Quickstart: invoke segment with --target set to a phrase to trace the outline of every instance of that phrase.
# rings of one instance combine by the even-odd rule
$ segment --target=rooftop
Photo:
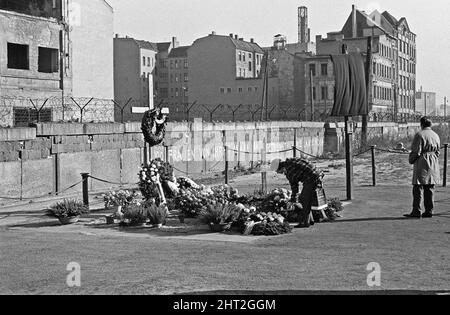
[[[182,46],[172,49],[169,55],[169,58],[183,58],[187,57],[187,52],[190,47],[191,46]]]

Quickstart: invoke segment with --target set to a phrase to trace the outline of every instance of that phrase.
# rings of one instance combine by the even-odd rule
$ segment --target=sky
[[[229,0],[106,0],[114,7],[115,32],[122,36],[128,35],[136,38],[155,42],[170,41],[173,36],[177,37],[181,45],[191,45],[195,39],[206,36],[213,31],[220,35],[237,34],[247,40],[253,37],[260,46],[271,46],[274,35],[282,33],[287,36],[289,42],[297,42],[297,6],[307,6],[309,11],[309,22],[312,40],[317,34],[325,37],[328,32],[341,30],[351,11],[352,3],[359,9],[371,13],[375,8],[381,12],[387,10],[398,19],[405,16],[411,29],[417,36],[418,65],[417,84],[418,90],[422,85],[424,91],[437,92],[438,103],[442,103],[445,96],[450,97],[450,86],[446,78],[450,71],[450,62],[445,51],[450,52],[450,38],[445,37],[446,32],[450,30],[450,1],[446,0],[381,0],[377,1],[353,0]]]

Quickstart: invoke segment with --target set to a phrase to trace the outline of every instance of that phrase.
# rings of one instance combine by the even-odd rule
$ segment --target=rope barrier
[[[377,150],[382,152],[394,154],[398,154],[409,155],[410,153],[411,152],[407,152],[395,150],[386,149],[378,148],[374,148]]]
[[[106,180],[102,179],[89,175],[89,177],[100,182],[106,183],[109,184],[122,186],[136,184],[140,184],[138,183],[123,183],[113,182]]]
[[[261,155],[264,153],[258,152],[251,152],[238,150],[230,148],[228,149],[231,151],[237,153],[241,153],[255,155]],[[292,149],[285,149],[283,150],[271,152],[266,152],[266,155],[277,154],[285,153],[290,152],[292,152]]]
[[[73,188],[82,183],[83,183],[84,180],[82,180],[62,190],[57,192],[58,193],[53,192],[43,195],[31,198],[9,197],[0,196],[0,199],[11,200],[25,201],[29,201],[41,198],[47,197],[56,196],[65,192]]]

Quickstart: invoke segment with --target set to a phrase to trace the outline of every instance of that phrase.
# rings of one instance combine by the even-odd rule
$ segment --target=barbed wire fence
[[[114,118],[115,106],[113,100],[84,97],[75,98],[71,97],[27,98],[23,97],[0,96],[0,127],[21,127],[28,126],[33,123],[48,122],[113,122]]]

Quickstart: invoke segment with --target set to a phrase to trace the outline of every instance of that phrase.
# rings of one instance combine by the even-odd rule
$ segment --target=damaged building
[[[31,118],[39,113],[39,121],[76,120],[76,111],[64,111],[67,101],[76,98],[113,98],[112,52],[113,10],[104,0],[0,0],[0,126],[19,126],[28,124]],[[86,43],[97,42],[98,52],[86,49]],[[85,73],[84,69],[96,69],[99,79],[94,81],[92,72]],[[99,22],[87,23],[86,20],[96,16],[100,17]],[[102,32],[96,31],[99,26]]]

